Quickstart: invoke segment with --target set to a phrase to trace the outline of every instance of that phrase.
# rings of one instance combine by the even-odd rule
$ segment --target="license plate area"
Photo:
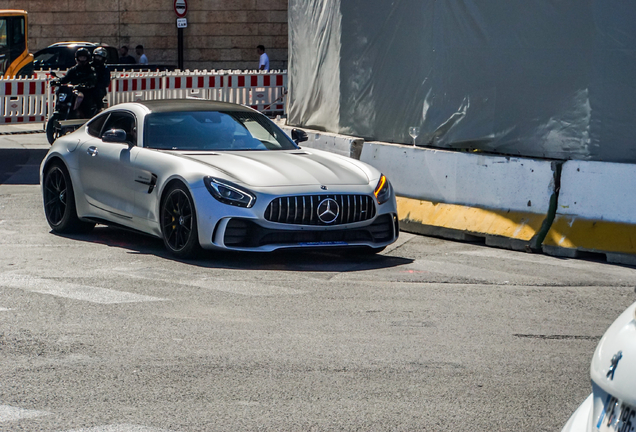
[[[301,246],[347,246],[348,244],[347,242],[341,241],[322,241],[318,242],[304,242],[298,244]]]
[[[611,395],[608,395],[602,412],[597,423],[596,428],[601,432],[636,432],[636,407],[623,403],[617,398]]]

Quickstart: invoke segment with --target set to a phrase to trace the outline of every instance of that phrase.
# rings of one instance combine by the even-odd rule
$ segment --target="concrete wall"
[[[171,0],[0,0],[0,8],[25,9],[29,14],[29,38],[30,50],[34,52],[56,42],[72,40],[99,42],[119,47],[124,44],[132,47],[142,44],[151,63],[177,65],[177,40],[176,17]],[[188,0],[188,27],[184,31],[184,66],[189,69],[257,69],[258,59],[255,46],[261,44],[266,47],[272,69],[287,69],[287,0]]]
[[[376,142],[364,142],[360,160],[374,166],[386,175],[395,189],[401,228],[406,231],[455,239],[472,240],[483,237],[488,245],[519,250],[538,250],[550,224],[550,217],[556,202],[556,177],[559,165],[550,161],[459,152]]]

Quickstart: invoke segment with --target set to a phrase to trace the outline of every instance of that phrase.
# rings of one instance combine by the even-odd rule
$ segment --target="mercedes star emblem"
[[[622,351],[620,351],[616,354],[615,354],[611,360],[611,364],[606,376],[611,380],[615,379],[614,378],[614,374],[618,365],[618,364],[622,357]]]
[[[326,198],[320,202],[317,209],[317,213],[318,217],[323,223],[328,224],[335,222],[339,215],[339,205],[335,200],[330,198]]]

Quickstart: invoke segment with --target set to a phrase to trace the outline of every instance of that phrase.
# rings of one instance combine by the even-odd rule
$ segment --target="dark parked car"
[[[119,60],[118,52],[117,48],[106,45],[101,45],[97,43],[83,42],[60,42],[38,51],[34,55],[34,70],[47,70],[51,69],[58,70],[63,70],[71,68],[75,65],[75,52],[80,48],[86,48],[92,53],[96,47],[103,46],[107,49],[108,56],[105,63],[112,64],[117,64]]]
[[[108,56],[106,61],[111,71],[126,70],[173,70],[175,66],[161,65],[119,64],[119,53],[117,48],[103,44],[88,42],[60,42],[38,51],[34,55],[34,70],[65,70],[75,66],[75,52],[80,48],[86,48],[92,53],[97,46],[102,46],[107,49]]]

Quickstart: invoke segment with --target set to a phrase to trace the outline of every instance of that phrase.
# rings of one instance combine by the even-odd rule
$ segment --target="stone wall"
[[[118,47],[128,44],[134,56],[134,46],[143,44],[150,63],[178,65],[176,17],[171,0],[0,0],[0,8],[25,9],[29,14],[29,49],[34,52],[56,42],[72,40],[98,42]],[[184,31],[184,66],[188,69],[256,69],[258,65],[257,45],[264,45],[270,58],[271,69],[287,69],[287,0],[188,0],[187,27]]]

